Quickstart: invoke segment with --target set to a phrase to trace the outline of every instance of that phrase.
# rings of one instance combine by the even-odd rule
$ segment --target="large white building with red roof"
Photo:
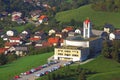
[[[97,36],[92,33],[92,28],[91,21],[88,19],[86,19],[83,23],[83,32],[82,34],[84,35],[79,35],[81,34],[73,36],[68,36],[63,42],[63,46],[61,47],[55,48],[54,53],[54,59],[56,60],[60,60],[75,61],[83,61],[87,59],[89,55],[95,56],[97,53],[101,51],[102,47],[102,38],[99,36]]]

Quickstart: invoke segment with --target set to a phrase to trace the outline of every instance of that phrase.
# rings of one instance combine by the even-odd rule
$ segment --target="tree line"
[[[103,46],[102,53],[104,57],[115,60],[115,61],[120,62],[120,40],[115,40],[111,41],[105,41],[103,44]]]

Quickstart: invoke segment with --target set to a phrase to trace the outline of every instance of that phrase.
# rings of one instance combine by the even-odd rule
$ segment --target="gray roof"
[[[17,51],[28,51],[28,47],[24,46],[16,46],[15,49]]]

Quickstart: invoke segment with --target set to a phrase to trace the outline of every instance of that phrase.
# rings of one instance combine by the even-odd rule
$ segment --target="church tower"
[[[91,28],[92,29],[91,23],[89,19],[86,19],[83,23],[83,37],[87,39],[88,37],[89,39],[92,34]]]

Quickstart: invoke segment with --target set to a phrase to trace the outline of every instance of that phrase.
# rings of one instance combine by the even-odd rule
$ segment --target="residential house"
[[[8,48],[0,48],[0,54],[3,54],[7,52]]]
[[[15,36],[19,33],[18,32],[17,30],[8,30],[7,32],[6,30],[6,35],[9,36]]]
[[[110,33],[114,31],[114,29],[113,25],[109,24],[105,24],[104,28],[104,32]]]
[[[42,40],[47,38],[48,36],[48,34],[43,31],[37,31],[39,32],[35,32],[34,37],[35,38],[40,38]]]
[[[120,30],[118,30],[114,31],[114,32],[109,34],[109,39],[112,40],[116,39],[119,40],[120,38]]]
[[[28,14],[30,14],[33,21],[38,21],[38,19],[42,11],[40,10],[34,10],[36,11],[32,11]]]
[[[35,47],[44,47],[53,46],[49,43],[47,42],[49,41],[42,40],[38,41],[35,45]]]
[[[30,38],[30,32],[25,30],[24,32],[23,30],[23,32],[19,34],[19,36],[22,40],[26,40],[26,39]]]
[[[15,54],[16,54],[20,56],[25,56],[28,52],[28,47],[26,46],[15,46]]]
[[[6,42],[5,44],[5,48],[9,48],[16,45],[19,45],[19,42]]]
[[[21,12],[13,12],[12,15],[12,21],[16,21],[21,18],[22,14]]]
[[[39,22],[40,24],[44,22],[47,22],[48,21],[48,17],[45,15],[41,15],[39,18]]]
[[[74,31],[72,27],[70,26],[69,26],[65,28],[61,31],[63,32],[67,32]]]
[[[30,40],[30,42],[37,42],[41,39],[40,38],[36,38],[32,37],[28,40]]]
[[[54,46],[61,46],[63,42],[63,39],[62,39],[58,37],[52,37],[48,39],[48,43]]]
[[[13,43],[14,42],[21,43],[21,41],[20,37],[10,37],[9,40],[9,42]]]
[[[1,38],[5,41],[9,40],[9,35],[8,37],[5,33],[4,35],[1,35]]]
[[[60,32],[58,29],[54,28],[55,29],[50,29],[48,33],[49,36],[51,36],[51,35],[56,33],[57,31],[57,33]]]
[[[75,33],[82,34],[83,33],[82,29],[78,28],[79,29],[75,29]]]
[[[65,32],[56,32],[55,35],[55,37],[64,38],[65,38],[69,35]]]

